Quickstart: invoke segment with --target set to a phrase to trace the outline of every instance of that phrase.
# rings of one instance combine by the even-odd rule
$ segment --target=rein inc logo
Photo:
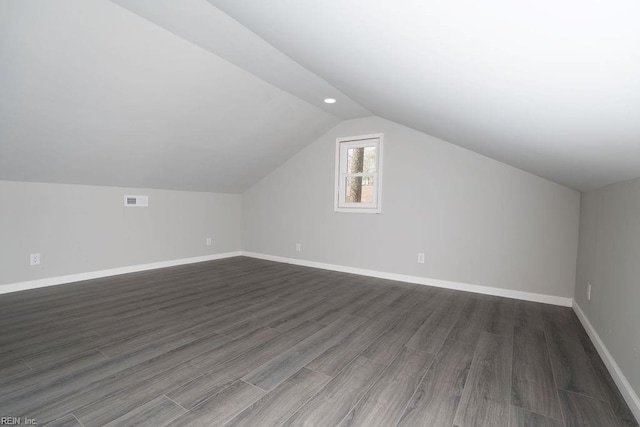
[[[37,420],[26,417],[0,417],[0,425],[37,425]]]

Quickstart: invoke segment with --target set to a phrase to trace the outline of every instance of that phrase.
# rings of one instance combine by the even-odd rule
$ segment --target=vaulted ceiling
[[[322,77],[373,113],[574,188],[586,190],[640,175],[640,2],[636,0],[548,0],[524,1],[500,0],[330,0],[316,1],[272,0],[208,0],[214,5],[234,18],[299,63]]]
[[[240,192],[341,120],[376,114],[581,191],[640,176],[640,2],[633,0],[538,1],[534,2],[450,0],[271,0],[111,0],[59,0],[55,2],[23,0],[0,3],[0,179]],[[327,97],[337,98],[337,104],[326,105],[321,100]]]
[[[244,190],[340,121],[340,117],[319,108],[323,98],[315,105],[287,91],[115,4],[104,0],[0,1],[0,179],[95,185],[104,185],[238,193]],[[291,63],[293,77],[305,76],[302,68],[271,47],[271,57]],[[267,44],[235,22],[236,34],[249,33],[246,42]],[[344,112],[348,116],[371,115],[362,108],[354,104]],[[330,86],[314,75],[316,91],[329,91]],[[222,28],[212,38],[225,41],[226,35]],[[203,0],[202,5],[211,10],[216,10]]]

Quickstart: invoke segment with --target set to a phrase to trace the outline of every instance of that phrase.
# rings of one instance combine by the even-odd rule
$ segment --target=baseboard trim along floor
[[[590,338],[608,370],[610,374],[624,398],[637,420],[640,420],[640,399],[625,376],[613,357],[610,353],[598,334],[578,304],[574,300],[573,307],[574,311],[579,319]]]
[[[226,258],[243,255],[240,251],[231,252],[179,259],[136,265],[110,269],[74,274],[21,282],[0,285],[0,294],[8,293],[51,286],[107,277],[168,267],[183,265]]]
[[[291,264],[360,275],[417,284],[476,293],[555,305],[567,307],[572,307],[573,302],[572,298],[554,296],[499,288],[441,280],[422,277],[357,268],[332,264],[321,263],[299,259],[282,257],[243,251],[241,255],[249,257]]]
[[[87,280],[174,266],[214,260],[238,256],[244,256],[284,263],[385,279],[476,293],[569,307],[573,306],[573,298],[568,298],[506,289],[448,281],[408,275],[330,264],[243,251],[230,252],[136,265],[41,279],[0,285],[0,294],[8,293]]]

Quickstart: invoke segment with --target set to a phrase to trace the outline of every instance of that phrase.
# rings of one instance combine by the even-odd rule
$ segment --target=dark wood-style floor
[[[196,425],[269,426],[273,425],[380,426],[511,426],[637,425],[586,334],[571,309],[402,283],[238,257],[230,259],[127,275],[0,296],[0,416],[26,417],[56,426]]]

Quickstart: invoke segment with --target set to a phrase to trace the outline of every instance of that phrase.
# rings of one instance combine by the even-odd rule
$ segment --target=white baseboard
[[[573,307],[574,311],[581,322],[608,370],[614,381],[624,398],[637,420],[640,420],[640,399],[628,381],[620,368],[612,356],[594,328],[578,304],[574,300]]]
[[[165,261],[151,263],[103,270],[55,277],[9,284],[0,285],[0,294],[8,293],[51,286],[87,280],[150,270],[174,266],[214,260],[238,256],[243,254],[239,251],[231,252]]]
[[[423,277],[383,272],[372,270],[356,268],[338,265],[321,263],[298,259],[282,257],[243,251],[242,255],[249,257],[257,258],[272,261],[292,264],[329,270],[386,279],[443,288],[496,296],[543,303],[567,307],[571,307],[573,302],[573,298],[562,297],[490,287],[435,279],[431,279]]]
[[[42,279],[0,285],[0,294],[8,293],[75,282],[124,274],[174,266],[214,260],[238,256],[244,256],[285,263],[386,279],[450,289],[550,304],[571,307],[574,299],[569,298],[532,293],[478,285],[468,284],[394,273],[390,273],[378,271],[297,259],[243,251],[231,252],[130,266]]]

